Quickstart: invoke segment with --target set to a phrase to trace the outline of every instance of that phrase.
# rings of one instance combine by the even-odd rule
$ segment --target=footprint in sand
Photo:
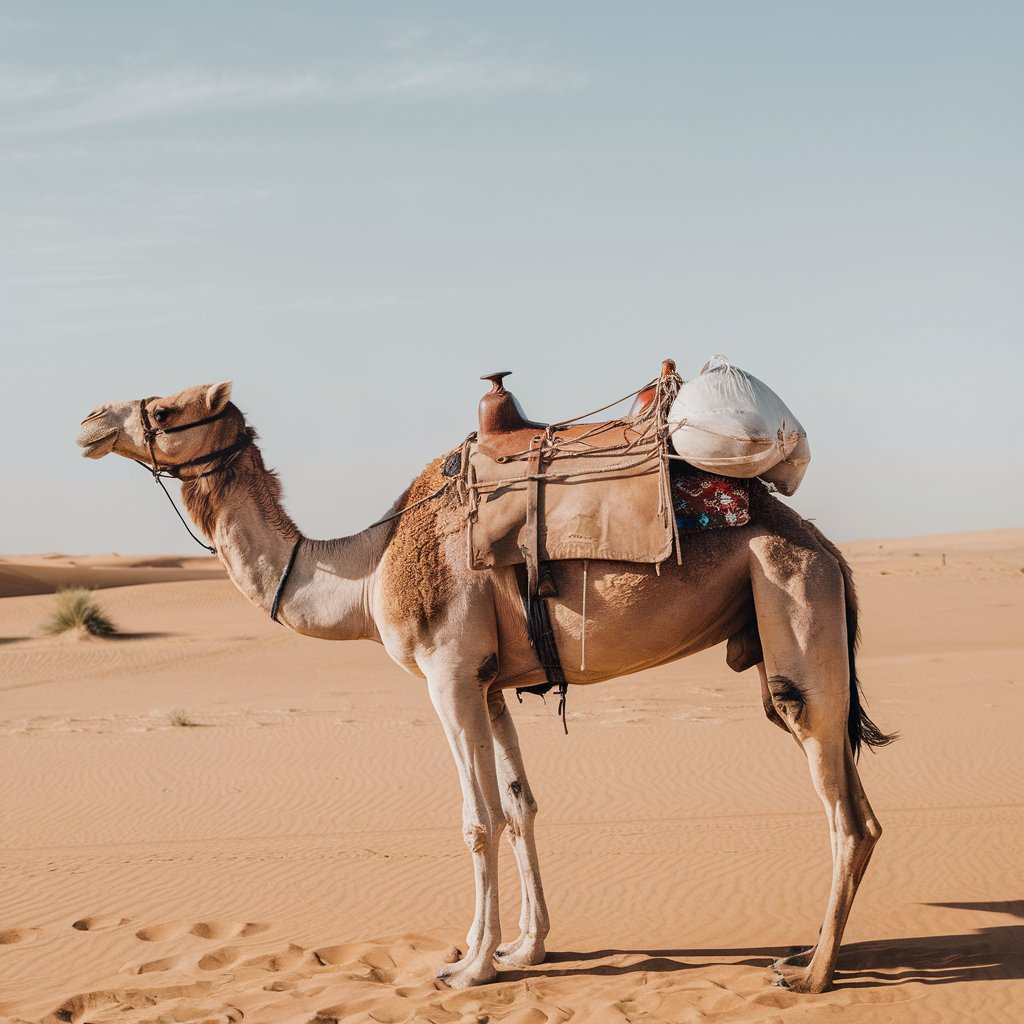
[[[161,942],[188,934],[204,939],[218,941],[247,937],[260,933],[268,929],[269,925],[251,922],[223,921],[204,922],[176,921],[146,927],[136,932],[136,938],[148,942]]]
[[[300,984],[297,980],[275,980],[275,981],[263,986],[263,991],[270,992],[288,992],[293,990]]]
[[[10,945],[30,941],[38,936],[41,930],[37,928],[19,928],[0,930],[0,945]]]
[[[291,944],[282,952],[260,956],[247,960],[244,966],[261,968],[275,973],[289,970],[305,962],[311,964],[316,962],[312,954],[299,945]]]
[[[237,961],[240,955],[240,950],[233,947],[226,947],[207,954],[200,958],[197,965],[201,971],[216,971],[232,965]]]
[[[130,919],[119,915],[92,915],[77,920],[72,923],[71,927],[77,930],[89,932],[110,930],[130,923]]]
[[[375,981],[389,985],[394,979],[396,965],[395,961],[385,949],[365,944],[358,944],[318,948],[313,954],[320,967],[341,967],[355,978]]]
[[[140,974],[169,971],[174,970],[182,966],[186,959],[181,956],[170,956],[144,963],[138,966],[133,973]]]
[[[402,1024],[412,1019],[413,1008],[405,1000],[376,993],[369,1003],[358,1008],[348,1004],[341,1004],[321,1009],[309,1020],[308,1024],[340,1024],[355,1019],[365,1019],[385,1024]],[[446,1015],[443,1019],[453,1020],[458,1019],[466,1021],[479,1020],[486,1022],[487,1018],[483,1015],[460,1016],[460,1018]],[[352,1010],[359,1014],[357,1018]]]
[[[206,996],[212,986],[210,982],[198,982],[188,985],[179,985],[162,988],[101,990],[77,994],[68,998],[49,1015],[44,1018],[44,1023],[89,1021],[98,1018],[113,1019],[113,1014],[121,1015],[134,1010],[149,1010],[163,1003],[178,1002],[177,1010],[182,1008],[179,1000]],[[192,1015],[173,1018],[181,1020],[206,1020],[219,1022],[238,1021],[242,1019],[241,1011],[229,1006],[222,1006],[204,1015]]]

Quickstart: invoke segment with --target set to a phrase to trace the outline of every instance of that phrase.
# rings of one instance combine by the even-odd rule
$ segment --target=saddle
[[[545,561],[592,559],[660,564],[679,548],[669,469],[667,411],[681,384],[673,361],[666,359],[660,376],[636,392],[636,400],[628,416],[601,422],[564,421],[550,425],[529,420],[503,382],[509,371],[485,375],[492,387],[479,403],[479,431],[466,442],[460,473],[468,499],[469,558],[471,569],[526,564],[528,598],[554,596],[553,582],[541,571]]]

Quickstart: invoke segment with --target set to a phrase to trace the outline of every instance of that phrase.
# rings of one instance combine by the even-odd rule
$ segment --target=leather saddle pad
[[[620,426],[615,437],[598,435],[581,440],[556,438],[549,457],[542,460],[538,474],[537,500],[538,560],[592,559],[659,564],[671,555],[674,543],[673,507],[669,487],[669,472],[661,445],[653,438],[638,437]],[[474,444],[470,446],[464,479],[469,491],[469,556],[471,568],[480,569],[524,563],[526,559],[530,461],[526,452],[496,461]]]

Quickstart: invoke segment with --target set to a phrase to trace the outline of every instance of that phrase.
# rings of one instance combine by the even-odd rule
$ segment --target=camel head
[[[230,402],[231,381],[195,386],[168,396],[123,401],[97,406],[82,422],[77,442],[86,458],[98,459],[112,452],[130,459],[173,469],[196,461],[231,444],[245,427],[242,415]]]

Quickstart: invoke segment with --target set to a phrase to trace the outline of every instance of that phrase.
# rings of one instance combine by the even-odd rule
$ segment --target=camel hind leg
[[[773,968],[779,977],[776,984],[801,992],[822,992],[830,986],[843,933],[859,885],[881,830],[861,786],[850,742],[847,719],[850,712],[850,672],[846,630],[843,576],[835,559],[818,546],[795,547],[775,536],[753,546],[752,580],[758,624],[764,650],[767,684],[774,710],[800,744],[806,756],[813,783],[826,812],[832,849],[832,881],[818,943],[807,952],[775,962]]]

